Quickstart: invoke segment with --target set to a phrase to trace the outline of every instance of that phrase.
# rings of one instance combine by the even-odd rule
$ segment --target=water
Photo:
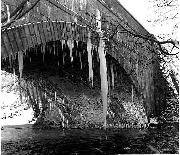
[[[115,155],[124,153],[125,154],[133,153],[137,154],[142,153],[178,153],[179,140],[178,125],[171,124],[158,129],[138,130],[140,129],[109,129],[106,131],[99,129],[68,129],[64,130],[60,129],[43,130],[37,129],[33,129],[31,125],[7,126],[6,125],[2,131],[1,146],[2,155],[11,154],[34,154],[38,155],[43,154],[67,154],[78,155],[85,154],[89,155],[104,154],[102,155],[110,154]]]

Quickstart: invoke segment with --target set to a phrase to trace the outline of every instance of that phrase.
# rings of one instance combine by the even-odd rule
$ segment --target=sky
[[[158,35],[161,34],[167,34],[171,32],[173,32],[175,23],[177,23],[177,21],[175,20],[173,21],[167,20],[167,22],[158,23],[154,25],[153,24],[153,23],[146,21],[149,20],[156,19],[157,14],[154,13],[155,10],[152,7],[152,3],[151,3],[147,0],[119,0],[119,1],[126,9],[127,10],[136,18],[141,25],[147,29],[150,33]],[[175,31],[173,35],[174,40],[175,39],[179,38],[178,35],[179,34]],[[171,10],[172,13],[176,13],[176,10]],[[172,16],[170,13],[169,16]]]
[[[119,1],[126,9],[127,10],[137,19],[139,23],[145,27],[148,31],[152,32],[153,30],[150,25],[147,21],[149,12],[147,0],[119,0]]]

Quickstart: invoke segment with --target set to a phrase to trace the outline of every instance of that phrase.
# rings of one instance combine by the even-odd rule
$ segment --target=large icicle
[[[19,67],[20,79],[22,78],[23,64],[23,53],[24,52],[20,51],[18,53],[18,59]]]
[[[100,42],[99,45],[98,50],[100,61],[100,68],[101,84],[101,91],[103,106],[103,110],[104,122],[104,126],[106,130],[106,123],[107,107],[107,100],[108,88],[107,73],[107,67],[105,54],[104,49],[105,44],[103,40],[101,39],[103,38],[100,38]]]
[[[105,43],[102,38],[101,23],[101,15],[99,10],[97,8],[96,13],[96,18],[97,28],[97,32],[99,32],[100,40],[98,50],[100,62],[100,68],[101,84],[101,92],[103,105],[103,109],[104,125],[105,130],[106,128],[106,123],[107,107],[107,99],[108,89],[107,72],[107,67],[105,53],[104,49],[105,45]]]
[[[89,71],[89,81],[91,81],[92,82],[92,86],[93,86],[93,75],[92,62],[92,46],[90,37],[91,35],[89,31],[88,36],[87,47],[88,57]]]

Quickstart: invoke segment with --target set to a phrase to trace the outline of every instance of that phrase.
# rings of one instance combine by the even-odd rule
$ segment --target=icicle
[[[13,73],[14,85],[14,87],[16,82],[15,79],[15,68],[13,68]]]
[[[76,58],[78,56],[78,52],[76,48],[75,54]]]
[[[63,54],[63,66],[64,64],[64,52]]]
[[[35,46],[36,55],[37,57],[38,52],[38,48],[36,47]]]
[[[74,42],[75,41],[71,40],[71,53],[74,47]],[[73,60],[73,56],[72,54],[71,63]]]
[[[112,84],[112,89],[114,89],[114,75],[113,64],[111,64],[111,72],[112,82],[111,80]]]
[[[118,78],[117,73],[117,69],[115,64],[114,68],[115,72],[114,70],[114,79]]]
[[[55,90],[55,100],[56,102],[57,95]]]
[[[72,48],[74,48],[74,40],[70,41],[72,42]]]
[[[52,51],[52,50],[51,46],[50,48],[49,46],[50,55]]]
[[[51,112],[51,103],[49,103],[50,110]]]
[[[81,53],[79,52],[80,63],[81,69],[82,71],[82,62]]]
[[[22,105],[22,96],[21,87],[21,83],[23,68],[23,52],[21,51],[18,52],[18,56],[19,70],[20,75],[19,82],[19,87],[20,97],[20,101]]]
[[[62,40],[61,42],[62,46],[62,51],[63,49],[63,47],[65,43],[65,40]]]
[[[99,64],[99,56],[97,54],[96,59],[97,57],[97,61]],[[97,51],[95,47],[93,48]]]
[[[23,53],[24,52],[20,51],[18,53],[18,59],[19,67],[20,79],[22,78],[23,64]]]
[[[70,54],[71,62],[73,61],[72,51],[73,47],[72,39],[71,41],[70,38],[67,42],[67,44],[70,50]]]
[[[88,35],[87,47],[88,57],[89,71],[89,81],[91,81],[92,82],[92,86],[93,86],[93,75],[92,62],[92,46],[90,36],[91,36],[90,31]]]
[[[58,57],[59,55],[59,49],[57,44],[56,51]]]
[[[55,96],[55,102],[53,104],[53,108],[55,108],[56,103],[57,99],[57,95],[56,90],[54,94]]]
[[[9,58],[10,68],[12,68],[12,58],[10,54]]]
[[[46,100],[47,96],[46,92],[45,91],[45,93],[44,95]]]
[[[56,55],[55,46],[55,41],[53,45],[54,51],[54,57]]]
[[[106,59],[104,51],[104,48],[105,44],[103,40],[102,39],[101,37],[100,40],[98,51],[100,60],[100,68],[101,84],[101,91],[103,106],[103,110],[104,122],[104,126],[106,130],[106,123],[107,107],[107,100],[108,88],[107,73]]]
[[[132,104],[133,102],[134,95],[133,92],[133,84],[132,86]]]
[[[43,64],[44,62],[45,50],[45,44],[42,45],[42,50],[41,51],[43,54]]]
[[[110,76],[110,72],[108,75],[108,89],[110,94],[111,88],[110,90],[111,86]]]
[[[65,60],[66,53],[63,53],[63,66],[65,63],[64,58]]]
[[[66,121],[67,127],[68,129],[69,124],[68,119]]]

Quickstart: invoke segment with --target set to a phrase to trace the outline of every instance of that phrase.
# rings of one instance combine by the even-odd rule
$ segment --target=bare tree
[[[155,14],[151,13],[148,17],[148,21],[156,31],[155,37],[162,42],[164,42],[163,46],[160,47],[164,48],[162,49],[168,53],[173,53],[170,55],[163,55],[161,60],[163,60],[161,65],[163,70],[166,74],[169,79],[174,85],[178,93],[179,90],[177,85],[179,82],[178,83],[179,76],[178,71],[179,73],[179,63],[178,65],[179,58],[179,54],[178,56],[179,49],[175,46],[179,44],[178,37],[178,32],[179,22],[178,18],[179,14],[178,9],[179,11],[179,5],[178,0],[149,0],[149,9]],[[168,44],[169,41],[171,41],[175,43]],[[174,54],[176,55],[171,55]]]

